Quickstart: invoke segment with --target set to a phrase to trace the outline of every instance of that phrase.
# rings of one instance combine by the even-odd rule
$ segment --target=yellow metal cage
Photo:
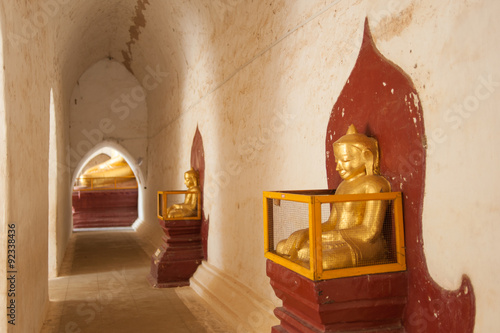
[[[366,194],[334,195],[335,190],[307,190],[301,191],[263,192],[265,257],[285,267],[314,281],[369,274],[402,271],[406,270],[402,202],[401,192]],[[331,269],[323,269],[322,224],[329,218],[332,205],[337,202],[371,201],[372,200],[386,200],[388,204],[386,210],[382,232],[387,248],[387,255],[382,259],[377,261],[360,263],[354,267]],[[309,263],[294,261],[277,253],[276,248],[279,241],[288,238],[294,231],[308,229],[309,235]]]
[[[185,217],[179,217],[171,218],[167,217],[167,208],[172,205],[180,202],[179,195],[182,195],[182,200],[184,200],[184,196],[189,193],[193,193],[186,190],[180,190],[176,191],[157,191],[157,217],[162,220],[168,221],[169,220],[196,220],[201,219],[201,195],[198,195],[197,209],[197,213],[195,216]]]

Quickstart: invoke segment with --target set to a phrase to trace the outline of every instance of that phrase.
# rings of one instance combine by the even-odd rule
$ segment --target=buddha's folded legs
[[[333,242],[330,244],[324,244],[322,255],[323,268],[324,270],[341,268],[350,267],[354,266],[355,262],[355,258],[353,253],[349,245],[345,242]],[[310,250],[308,242],[303,248],[299,250],[297,255],[297,259],[305,263],[308,263],[310,259]]]

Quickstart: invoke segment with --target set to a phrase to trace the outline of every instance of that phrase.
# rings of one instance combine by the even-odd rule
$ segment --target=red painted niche
[[[354,124],[358,131],[374,137],[378,140],[381,148],[381,174],[391,182],[393,191],[402,191],[404,200],[405,237],[408,273],[408,300],[404,317],[404,327],[407,332],[451,332],[458,333],[473,332],[475,317],[475,294],[470,279],[464,274],[459,290],[453,291],[445,290],[432,280],[429,273],[423,248],[422,227],[422,212],[425,183],[426,160],[424,118],[422,106],[417,92],[410,78],[403,70],[379,53],[375,45],[366,19],[363,41],[357,61],[332,110],[326,133],[326,165],[329,188],[336,188],[341,180],[336,171],[332,143],[345,134],[349,124]]]

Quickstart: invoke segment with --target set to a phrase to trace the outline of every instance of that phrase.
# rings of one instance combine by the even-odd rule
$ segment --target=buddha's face
[[[193,187],[195,185],[195,181],[194,176],[190,173],[186,172],[184,176],[185,181],[185,185],[189,188]]]
[[[350,180],[358,176],[366,173],[366,164],[362,154],[361,150],[355,146],[348,144],[334,144],[334,152],[336,164],[336,169],[343,180]]]

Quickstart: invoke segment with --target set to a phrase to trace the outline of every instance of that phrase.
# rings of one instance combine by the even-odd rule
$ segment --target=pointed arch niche
[[[77,179],[86,168],[91,161],[95,160],[98,156],[106,155],[110,157],[118,155],[124,158],[134,175],[137,182],[137,217],[133,226],[131,227],[135,227],[135,224],[139,224],[143,219],[143,207],[144,205],[143,200],[144,196],[142,191],[144,182],[144,177],[140,168],[140,161],[138,163],[125,148],[114,142],[105,141],[97,145],[86,154],[84,158],[81,159],[74,171],[72,177],[72,186],[77,182]],[[75,195],[79,197],[81,195],[81,191],[74,191],[72,187],[73,200],[75,199]],[[73,227],[74,225],[74,221],[72,221]]]
[[[376,138],[382,148],[380,166],[382,174],[390,181],[393,191],[401,191],[403,195],[407,273],[407,302],[402,319],[404,328],[409,332],[450,332],[461,333],[472,332],[475,318],[475,297],[472,283],[468,276],[464,275],[459,289],[454,291],[445,290],[433,281],[429,273],[423,248],[422,231],[422,216],[425,187],[426,155],[426,138],[424,124],[424,113],[418,93],[410,77],[399,67],[379,52],[372,37],[368,21],[366,20],[363,40],[356,64],[347,81],[332,110],[326,137],[326,166],[329,188],[336,188],[340,181],[340,177],[336,171],[333,150],[333,142],[343,135],[350,124],[355,124],[359,131]]]
[[[405,233],[405,247],[407,270],[403,272],[393,272],[319,281],[311,281],[268,260],[267,271],[277,296],[283,300],[283,307],[275,309],[275,314],[281,321],[281,325],[273,328],[273,332],[365,332],[443,332],[466,333],[473,331],[475,316],[475,297],[471,280],[464,275],[459,289],[454,291],[445,290],[432,280],[428,271],[422,240],[422,216],[425,185],[426,156],[424,116],[418,93],[409,76],[400,68],[381,54],[376,47],[366,19],[362,45],[355,65],[332,110],[326,133],[325,147],[328,188],[336,189],[341,180],[337,170],[332,144],[345,134],[349,125],[354,124],[359,131],[377,139],[381,148],[380,167],[381,173],[391,184],[392,190],[402,192]]]

